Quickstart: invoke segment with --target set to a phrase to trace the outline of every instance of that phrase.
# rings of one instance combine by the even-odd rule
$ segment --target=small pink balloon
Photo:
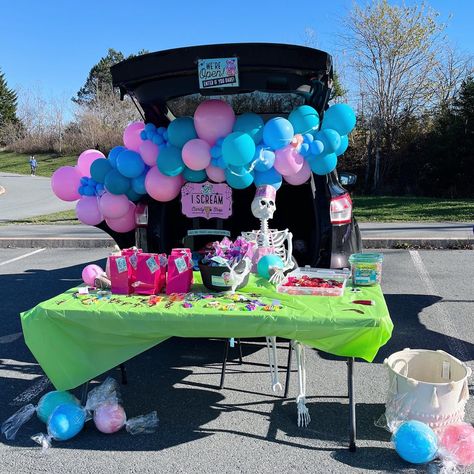
[[[66,201],[74,201],[82,198],[78,191],[81,184],[80,181],[82,176],[80,171],[76,167],[68,166],[64,166],[57,169],[53,174],[51,178],[51,187],[55,195],[60,199]]]
[[[284,176],[285,182],[286,180],[289,184],[296,185],[300,185],[306,182],[311,176],[311,169],[307,161],[305,159],[302,168],[296,173],[297,174]]]
[[[198,137],[209,143],[209,145],[213,146],[218,138],[227,136],[232,131],[235,120],[235,115],[231,106],[227,103],[221,100],[213,99],[202,102],[197,108],[194,115],[194,124]]]
[[[218,166],[209,165],[206,169],[207,176],[213,181],[217,183],[219,183],[224,182],[226,178],[225,175],[224,169],[217,167]]]
[[[135,203],[129,202],[129,208],[126,214],[119,218],[106,218],[105,220],[110,229],[117,232],[122,233],[128,232],[134,230],[136,226],[135,219],[135,207],[136,209]]]
[[[105,159],[104,154],[97,150],[91,149],[86,150],[79,155],[77,163],[77,167],[81,173],[81,176],[91,177],[90,171],[90,167],[93,162],[98,159]]]
[[[184,181],[181,175],[172,177],[162,174],[156,166],[150,169],[147,174],[145,180],[145,188],[148,194],[154,199],[161,202],[165,202],[170,201],[178,196]]]
[[[210,146],[205,140],[199,139],[191,139],[183,146],[182,153],[182,158],[187,167],[191,169],[196,171],[203,170],[208,167],[211,161],[210,150]]]
[[[159,155],[159,147],[151,141],[147,140],[143,141],[139,148],[139,152],[143,160],[147,165],[152,166],[157,166],[157,159]]]
[[[454,424],[444,428],[439,437],[439,443],[442,450],[440,451],[446,451],[454,460],[458,464],[462,466],[468,466],[474,463],[474,427],[467,423]]]
[[[294,175],[300,171],[303,166],[305,160],[303,156],[299,154],[293,146],[288,145],[283,148],[276,150],[275,155],[275,159],[274,166],[277,171],[283,176]]]
[[[103,269],[100,266],[93,264],[92,264],[85,266],[82,272],[82,278],[85,284],[90,286],[94,286],[95,280],[97,277],[104,273]]]
[[[105,403],[100,405],[94,412],[94,422],[98,430],[106,434],[114,433],[120,430],[126,423],[126,415],[123,407],[116,403]]]
[[[140,122],[133,122],[128,125],[125,129],[123,133],[123,140],[125,147],[131,150],[138,152],[140,151],[140,146],[144,143],[140,136],[141,131],[144,130],[145,125],[144,122],[138,121]]]
[[[84,196],[77,202],[76,209],[76,215],[79,221],[87,225],[91,225],[93,226],[97,225],[104,220],[104,218],[99,208],[98,203],[98,198],[95,196]]]
[[[129,210],[129,204],[130,202],[127,196],[123,194],[119,195],[115,195],[111,193],[106,192],[100,197],[99,204],[99,208],[101,212],[106,218],[113,219],[117,219],[123,217]]]

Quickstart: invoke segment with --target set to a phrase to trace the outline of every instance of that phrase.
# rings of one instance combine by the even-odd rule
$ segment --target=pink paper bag
[[[163,290],[166,283],[166,255],[162,254],[140,253],[137,256],[137,263],[136,280],[133,285],[136,293],[147,295],[158,294]]]
[[[127,257],[120,255],[108,256],[108,263],[109,275],[111,282],[111,289],[113,294],[132,294],[131,277],[132,270],[131,267],[127,262]]]

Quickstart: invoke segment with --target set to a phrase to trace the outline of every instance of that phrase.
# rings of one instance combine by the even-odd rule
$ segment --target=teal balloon
[[[109,162],[112,168],[116,168],[116,160],[118,156],[122,151],[126,150],[126,148],[122,146],[117,146],[113,148],[109,152],[108,156]]]
[[[91,163],[90,170],[91,176],[96,182],[104,184],[106,174],[113,169],[108,159],[98,159]]]
[[[336,168],[337,164],[337,158],[336,154],[332,153],[323,156],[311,157],[308,161],[312,171],[316,174],[321,175],[325,175],[331,172]]]
[[[181,148],[185,145],[185,143],[192,139],[198,138],[194,125],[194,120],[190,117],[181,117],[172,121],[168,127],[167,131],[168,135],[168,140],[172,145],[176,147]]]
[[[256,147],[252,137],[246,133],[242,132],[231,132],[224,140],[222,147],[222,155],[224,160],[227,165],[236,166],[243,166],[251,162],[255,154]]]
[[[302,105],[295,109],[289,114],[288,119],[291,123],[294,129],[294,134],[306,134],[318,130],[319,128],[320,121],[318,112],[312,107],[308,105]]]
[[[198,171],[192,170],[189,168],[185,167],[184,171],[183,172],[183,177],[186,181],[193,182],[197,183],[205,181],[207,179],[207,175],[205,170],[200,170]]]
[[[248,171],[245,167],[233,167],[224,169],[226,180],[228,185],[235,189],[243,189],[249,187],[253,183],[254,179],[253,173]]]
[[[124,176],[128,178],[134,178],[140,176],[144,172],[145,168],[145,164],[140,154],[134,151],[130,150],[123,150],[117,157],[116,162],[118,171]]]
[[[157,160],[157,166],[161,173],[167,176],[176,176],[183,172],[185,167],[184,163],[181,156],[181,150],[175,146],[168,146],[161,150]]]
[[[254,157],[254,161],[256,161],[255,170],[261,172],[266,171],[273,167],[275,159],[275,154],[273,151],[266,149],[261,145],[257,147],[256,152]]]
[[[255,186],[268,185],[272,185],[277,191],[281,187],[282,181],[282,175],[272,167],[268,170],[261,172],[255,170],[254,176],[254,180]]]
[[[322,141],[324,145],[324,154],[334,153],[339,148],[341,144],[341,140],[340,136],[336,130],[330,129],[325,129],[316,133],[315,136],[316,140]]]
[[[131,187],[134,192],[141,195],[147,193],[145,186],[145,180],[147,172],[148,171],[146,171],[139,176],[131,180]]]
[[[327,109],[324,115],[322,125],[322,129],[332,129],[337,131],[341,135],[347,135],[354,129],[356,122],[356,117],[354,112],[351,107],[346,104],[335,104]]]
[[[114,169],[108,172],[105,178],[104,184],[107,190],[108,191],[113,194],[125,194],[130,187],[130,180],[122,175],[118,170]]]
[[[72,403],[66,403],[58,406],[52,413],[48,421],[48,432],[52,437],[54,439],[60,441],[64,441],[72,438],[78,434],[83,428],[86,418],[86,411],[79,405]]]
[[[270,255],[265,255],[261,257],[258,261],[257,266],[257,273],[262,277],[269,280],[271,276],[270,272],[273,266],[282,269],[284,268],[284,263],[282,259],[278,256],[273,254],[268,254]]]
[[[135,202],[139,200],[140,200],[143,195],[143,194],[135,192],[133,189],[134,188],[131,188],[125,193],[129,200]]]
[[[336,151],[335,152],[337,156],[341,155],[347,150],[349,143],[348,137],[347,135],[344,135],[340,136],[341,141],[340,145]]]
[[[81,403],[79,401],[75,396],[70,393],[66,391],[51,391],[46,394],[39,400],[36,411],[38,418],[45,423],[46,423],[54,410],[60,405],[67,403],[72,403],[78,405]]]
[[[424,464],[433,460],[436,456],[438,449],[437,437],[433,430],[427,425],[419,421],[413,420],[402,423],[393,436],[392,440],[394,444],[395,449],[402,459],[413,464]]]
[[[324,150],[324,144],[321,140],[315,139],[310,145],[310,154],[316,156],[323,154]]]
[[[294,130],[290,121],[281,117],[274,117],[265,124],[263,132],[263,140],[266,145],[272,149],[275,150],[282,148],[290,144],[294,136]]]
[[[242,132],[246,133],[251,136],[255,144],[260,143],[263,137],[263,133],[264,123],[263,119],[257,114],[252,112],[248,112],[238,116],[234,125],[233,130],[235,132]]]

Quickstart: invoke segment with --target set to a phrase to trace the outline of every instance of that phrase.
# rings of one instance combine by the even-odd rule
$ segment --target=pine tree
[[[0,129],[4,126],[9,123],[18,123],[18,119],[16,114],[17,106],[17,96],[14,90],[10,89],[7,84],[4,74],[0,70]]]

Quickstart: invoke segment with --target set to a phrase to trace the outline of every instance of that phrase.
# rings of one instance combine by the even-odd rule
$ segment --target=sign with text
[[[218,88],[227,87],[239,87],[238,59],[235,57],[231,58],[203,59],[198,60],[198,65],[199,85],[200,89]]]
[[[232,213],[232,189],[225,183],[218,184],[207,182],[201,183],[186,183],[181,190],[181,195],[182,211],[184,215],[191,218],[200,217],[208,219],[213,218],[218,218],[227,219]]]

